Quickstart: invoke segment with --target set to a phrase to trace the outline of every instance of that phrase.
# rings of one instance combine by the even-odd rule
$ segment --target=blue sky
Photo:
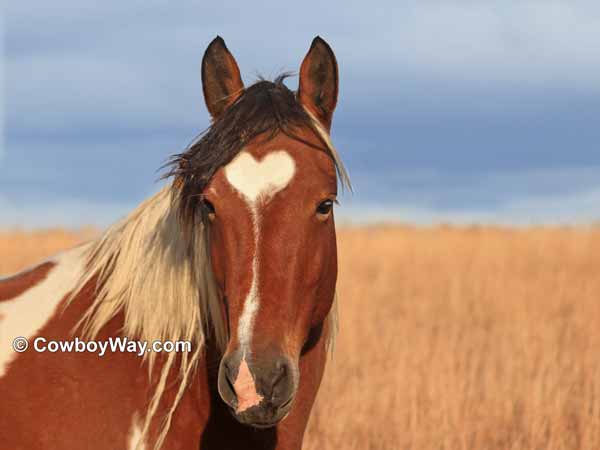
[[[259,74],[271,77],[284,70],[297,70],[313,37],[319,33],[335,50],[341,70],[340,102],[334,119],[333,138],[351,173],[356,194],[343,196],[339,216],[354,221],[396,220],[406,222],[509,223],[514,224],[592,222],[600,219],[600,10],[599,2],[546,0],[318,2],[226,2],[210,7],[201,2],[56,0],[51,2],[8,2],[3,16],[3,143],[0,149],[0,226],[104,225],[113,221],[157,189],[158,169],[170,154],[180,151],[209,124],[200,86],[199,64],[206,45],[219,33],[237,58],[247,85]],[[294,89],[298,79],[290,79],[289,85]]]

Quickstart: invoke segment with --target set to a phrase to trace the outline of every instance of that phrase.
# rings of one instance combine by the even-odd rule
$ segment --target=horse
[[[192,450],[204,449],[299,449],[337,330],[336,308],[337,252],[333,209],[339,185],[351,187],[348,176],[329,135],[338,95],[338,66],[332,48],[317,35],[300,65],[298,90],[292,91],[285,84],[286,73],[272,81],[261,79],[245,88],[237,63],[219,35],[206,47],[201,66],[202,89],[212,123],[202,135],[168,161],[165,186],[96,239],[57,255],[21,273],[0,281],[0,447],[13,450],[52,449]],[[181,351],[163,351],[170,341],[171,349],[181,342]]]

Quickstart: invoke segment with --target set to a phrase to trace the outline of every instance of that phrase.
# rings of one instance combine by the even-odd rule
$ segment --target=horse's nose
[[[293,389],[294,385],[293,380],[291,364],[287,358],[282,356],[273,361],[270,361],[264,364],[255,364],[253,372],[256,384],[267,400],[274,406],[280,406],[285,404],[293,394]]]
[[[253,358],[249,360],[244,355],[240,358],[233,355],[225,357],[221,363],[218,386],[222,398],[234,411],[236,416],[241,422],[256,426],[271,426],[275,424],[289,412],[296,388],[295,376],[293,363],[285,356],[279,356],[263,360]]]

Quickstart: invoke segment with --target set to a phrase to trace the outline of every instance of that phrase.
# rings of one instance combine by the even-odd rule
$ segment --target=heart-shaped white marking
[[[293,159],[286,151],[280,150],[267,154],[261,161],[257,161],[252,155],[247,152],[242,152],[227,165],[225,169],[225,175],[230,184],[245,197],[248,202],[252,205],[261,197],[271,196],[278,192],[287,186],[293,177],[295,172],[295,163]]]

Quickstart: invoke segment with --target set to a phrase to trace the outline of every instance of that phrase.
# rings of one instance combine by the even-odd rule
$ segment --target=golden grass
[[[329,366],[308,430],[305,449],[600,449],[600,230],[580,228],[514,230],[487,227],[453,228],[375,227],[340,231],[340,300],[341,330],[333,362]],[[49,232],[0,234],[0,273],[14,270],[81,239],[83,233]]]

